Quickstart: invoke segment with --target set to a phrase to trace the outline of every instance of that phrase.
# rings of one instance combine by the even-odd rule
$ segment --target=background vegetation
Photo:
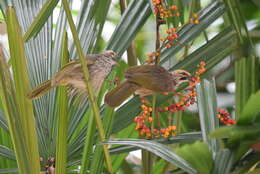
[[[121,7],[124,0],[118,1],[105,0],[101,1],[90,0],[86,1],[48,0],[5,0],[0,2],[3,21],[7,26],[9,49],[2,43],[0,51],[0,173],[12,173],[33,174],[46,170],[46,164],[49,171],[53,169],[51,157],[55,158],[55,173],[146,173],[202,173],[225,174],[260,173],[259,164],[260,107],[259,78],[259,27],[260,5],[257,0],[165,0],[169,5],[177,5],[181,16],[169,19],[162,28],[162,32],[169,27],[178,26],[179,43],[170,48],[162,50],[160,64],[168,69],[183,69],[193,73],[200,61],[205,61],[207,70],[203,77],[204,79],[197,87],[197,105],[184,112],[178,112],[173,115],[173,124],[177,126],[177,136],[153,140],[138,139],[133,120],[141,111],[139,97],[134,97],[115,110],[103,104],[103,97],[106,91],[114,86],[109,82],[116,77],[123,78],[123,72],[129,65],[144,64],[147,58],[146,54],[154,50],[155,40],[155,20],[149,0],[128,0],[125,9]],[[65,88],[55,89],[43,97],[32,101],[27,99],[26,95],[31,88],[52,77],[68,59],[82,58],[83,54],[101,52],[108,49],[115,51],[120,57],[119,66],[114,69],[98,94],[92,94],[93,101],[80,105],[75,98],[67,98]],[[218,107],[227,108],[238,124],[231,126],[224,126],[216,117]],[[143,149],[142,166],[125,159],[129,152],[140,148]],[[172,98],[160,95],[156,97],[158,106],[171,102]],[[187,24],[194,13],[198,14],[199,24]],[[73,3],[77,10],[71,10],[67,7]],[[163,124],[167,121],[163,115],[159,118]],[[73,24],[72,15],[76,25]],[[229,87],[235,87],[235,91]],[[107,144],[102,143],[105,139]]]

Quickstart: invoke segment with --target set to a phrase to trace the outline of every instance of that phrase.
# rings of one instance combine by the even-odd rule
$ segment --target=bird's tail
[[[54,87],[56,86],[52,86],[51,81],[52,80],[48,80],[44,82],[39,85],[33,89],[32,90],[31,92],[27,94],[27,96],[30,100],[31,99],[37,98],[42,96],[47,92]]]
[[[134,83],[127,81],[124,82],[120,84],[116,87],[107,93],[105,97],[105,103],[107,104],[111,107],[116,107],[123,103],[126,99],[132,95],[139,87],[139,86]]]

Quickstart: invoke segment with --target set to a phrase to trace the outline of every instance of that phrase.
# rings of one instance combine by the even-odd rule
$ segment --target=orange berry
[[[174,33],[173,32],[172,37],[177,38],[180,36],[176,33]]]
[[[164,38],[160,38],[160,41],[164,42],[166,40]]]
[[[173,125],[171,126],[170,127],[171,130],[176,130],[176,126]]]
[[[184,102],[182,101],[179,102],[180,105],[184,105]]]
[[[167,130],[164,134],[164,136],[168,137],[169,136],[169,132]]]
[[[165,47],[167,48],[171,48],[173,46],[169,43],[167,43]]]
[[[199,20],[197,19],[195,19],[194,22],[194,24],[199,24]]]
[[[174,40],[174,37],[170,36],[167,36],[167,40],[171,41]]]
[[[177,6],[175,5],[174,5],[169,8],[172,10],[177,10]]]
[[[164,129],[160,129],[160,133],[164,134],[165,133],[165,129],[163,128]]]
[[[176,32],[176,28],[171,28],[171,30],[170,28],[171,32]]]

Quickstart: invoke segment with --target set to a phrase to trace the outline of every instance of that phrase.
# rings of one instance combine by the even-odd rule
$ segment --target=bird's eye
[[[181,77],[180,80],[188,80],[188,78],[186,77]]]

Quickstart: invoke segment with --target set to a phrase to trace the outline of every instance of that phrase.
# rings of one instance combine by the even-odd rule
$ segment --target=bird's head
[[[176,70],[172,72],[171,73],[176,84],[176,88],[180,85],[186,82],[189,82],[191,78],[192,77],[190,73],[184,70]]]
[[[115,61],[118,57],[118,56],[114,51],[110,50],[106,50],[103,54],[111,60],[113,61],[111,62],[113,65],[117,65],[117,62]]]

